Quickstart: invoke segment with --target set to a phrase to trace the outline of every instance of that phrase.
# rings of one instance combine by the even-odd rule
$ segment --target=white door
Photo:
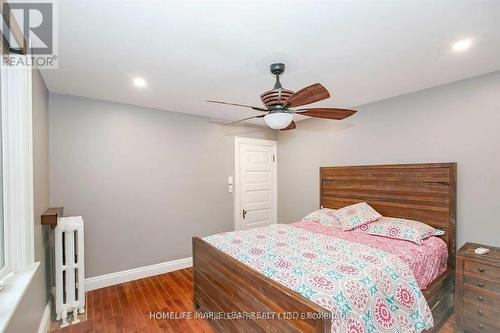
[[[277,170],[276,163],[277,145],[276,141],[235,137],[235,229],[246,229],[258,227],[276,223],[277,217]]]

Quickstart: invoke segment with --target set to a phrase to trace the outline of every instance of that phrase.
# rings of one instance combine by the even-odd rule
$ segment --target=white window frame
[[[31,68],[22,66],[12,67],[1,65],[1,105],[2,127],[3,194],[4,238],[4,246],[5,264],[0,273],[0,281],[7,283],[11,277],[24,270],[34,263],[34,215],[33,192],[33,148],[32,125],[32,77]],[[18,84],[12,84],[13,80],[19,80],[24,87],[26,93],[24,94]]]

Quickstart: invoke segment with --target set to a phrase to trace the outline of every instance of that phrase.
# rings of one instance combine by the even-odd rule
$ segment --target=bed
[[[337,209],[357,202],[366,202],[383,215],[418,220],[445,231],[441,238],[446,244],[448,252],[448,260],[446,270],[426,286],[422,293],[434,320],[434,327],[425,332],[437,332],[453,310],[455,246],[456,186],[456,163],[415,164],[339,167],[320,167],[320,203],[322,207]],[[330,311],[225,253],[201,238],[193,237],[193,303],[195,307],[205,311],[216,329],[225,332],[330,332],[332,328],[332,316]],[[261,315],[268,313],[290,314],[278,317],[266,317]],[[231,318],[222,314],[235,314]],[[321,242],[326,242],[326,238],[321,238]],[[303,316],[298,316],[294,314],[308,314]]]

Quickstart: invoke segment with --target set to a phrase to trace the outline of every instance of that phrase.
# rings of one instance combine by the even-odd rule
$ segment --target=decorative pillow
[[[360,203],[344,207],[338,210],[333,213],[336,218],[340,221],[342,229],[345,231],[351,230],[366,224],[377,220],[383,216],[381,215],[365,202]]]
[[[327,226],[331,226],[340,227],[340,223],[336,218],[334,215],[335,209],[323,208],[318,210],[317,210],[309,214],[302,219],[304,221],[309,221],[319,223]]]
[[[437,229],[424,223],[406,219],[386,217],[383,217],[375,222],[361,226],[353,231],[395,239],[407,240],[416,243],[417,245],[421,245],[425,239],[431,236],[440,236],[446,233],[442,230]]]

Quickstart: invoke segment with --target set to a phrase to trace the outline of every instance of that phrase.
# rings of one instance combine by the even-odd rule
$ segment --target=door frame
[[[234,198],[234,226],[235,230],[240,230],[242,226],[239,224],[241,211],[240,190],[241,183],[240,174],[240,148],[241,144],[252,144],[267,145],[273,147],[274,161],[273,166],[273,183],[274,191],[271,199],[272,201],[273,213],[271,217],[272,219],[272,224],[277,224],[278,194],[277,163],[277,141],[275,140],[259,139],[234,136],[234,176],[233,180]]]

